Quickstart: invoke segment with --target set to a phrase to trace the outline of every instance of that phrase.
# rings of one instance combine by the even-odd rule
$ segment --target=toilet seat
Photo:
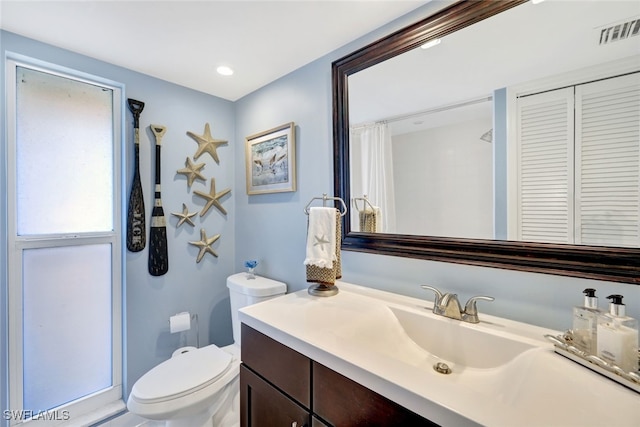
[[[214,383],[227,373],[231,367],[233,356],[213,344],[200,349],[183,353],[165,361],[153,368],[137,381],[132,388],[131,395],[137,402],[147,404],[159,403],[180,398],[198,391]]]

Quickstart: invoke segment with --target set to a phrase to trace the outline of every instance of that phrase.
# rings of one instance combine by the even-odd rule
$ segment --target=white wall
[[[399,135],[392,137],[394,179],[396,203],[397,233],[489,239],[493,238],[493,175],[492,144],[479,138],[492,127],[491,118],[487,118]]]

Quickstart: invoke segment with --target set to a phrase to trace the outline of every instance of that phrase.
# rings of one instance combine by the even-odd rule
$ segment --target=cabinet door
[[[312,419],[311,427],[330,427],[322,421],[314,415],[313,414]]]
[[[334,427],[353,427],[357,426],[370,427],[433,427],[437,425],[392,401],[314,361],[312,369],[313,375],[312,387],[313,405],[314,413]]]
[[[640,173],[640,72],[628,75],[576,86],[576,244],[633,247],[640,247],[640,189],[638,177]]]
[[[517,218],[518,230],[517,240],[559,243],[573,243],[574,177],[574,109],[573,88],[565,88],[539,94],[518,98],[517,105],[518,146],[517,151],[517,171],[518,193],[509,215]]]
[[[303,355],[242,323],[241,328],[242,339],[241,337],[241,358],[243,363],[303,406],[310,407],[310,399],[311,388],[309,383],[311,375],[311,364],[310,359]]]
[[[273,426],[292,427],[308,427],[310,423],[310,414],[306,409],[300,406],[243,365],[240,366],[241,417],[241,427],[269,427]]]

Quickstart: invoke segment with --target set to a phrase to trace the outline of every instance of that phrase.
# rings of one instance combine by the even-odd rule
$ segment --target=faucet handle
[[[470,298],[465,305],[463,316],[464,320],[471,323],[479,323],[478,313],[477,308],[476,301],[481,300],[490,301],[494,301],[495,299],[494,297],[486,296],[475,296]]]
[[[436,295],[436,301],[439,301],[443,296],[442,292],[439,290],[437,288],[426,285],[421,285],[421,288],[433,291]]]

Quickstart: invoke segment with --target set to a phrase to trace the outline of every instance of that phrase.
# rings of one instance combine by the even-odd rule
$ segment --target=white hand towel
[[[329,207],[312,207],[309,211],[306,251],[306,257],[304,261],[304,265],[313,265],[323,268],[333,268],[333,263],[336,259],[336,209]]]

